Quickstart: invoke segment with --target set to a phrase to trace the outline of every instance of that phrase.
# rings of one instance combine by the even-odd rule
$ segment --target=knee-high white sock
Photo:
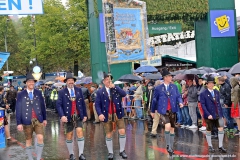
[[[83,155],[84,145],[84,137],[80,138],[77,139],[78,143],[79,153],[79,158],[82,153]]]
[[[26,147],[26,151],[28,158],[28,160],[33,160],[32,153],[32,146],[28,146],[30,147]]]
[[[41,158],[44,145],[45,144],[37,144],[36,148],[37,152],[37,160],[40,160]]]
[[[224,131],[218,131],[219,144],[219,148],[222,147],[223,147],[223,141],[224,135]]]
[[[206,135],[206,137],[208,145],[209,146],[213,147],[212,146],[211,133],[212,132],[207,132]]]
[[[73,151],[73,141],[71,140],[66,140],[66,144],[69,152],[69,155],[74,154]]]
[[[126,139],[126,135],[119,135],[119,140],[120,148],[120,152],[123,152],[125,149]]]
[[[106,136],[106,143],[108,150],[108,152],[113,154],[113,145],[112,138],[107,138]]]
[[[173,133],[172,135],[170,132],[170,146],[173,150],[173,146],[175,134]]]

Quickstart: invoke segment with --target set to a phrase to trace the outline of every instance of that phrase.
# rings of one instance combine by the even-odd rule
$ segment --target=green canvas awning
[[[189,60],[177,57],[173,56],[165,55],[161,57],[164,58],[169,58],[183,62],[187,63],[191,63],[196,64],[196,61]]]

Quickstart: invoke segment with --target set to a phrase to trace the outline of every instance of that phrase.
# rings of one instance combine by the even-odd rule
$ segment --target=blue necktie
[[[33,100],[33,96],[32,92],[29,92],[29,96],[30,100]]]
[[[214,95],[214,91],[211,92],[213,99],[215,96]]]
[[[167,85],[167,91],[169,91],[169,85]]]
[[[74,92],[72,88],[71,91],[71,97],[74,97]]]

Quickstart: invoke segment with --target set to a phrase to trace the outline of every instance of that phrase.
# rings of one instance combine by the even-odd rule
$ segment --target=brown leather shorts
[[[225,126],[223,124],[223,120],[221,119],[210,119],[212,120],[208,119],[205,119],[206,125],[206,130],[208,131],[212,131],[214,126],[217,128]]]
[[[33,118],[35,119],[32,119],[32,124],[30,125],[23,125],[23,129],[25,136],[26,140],[28,140],[32,139],[33,132],[37,133],[35,134],[40,134],[44,135],[43,123],[40,123],[37,119]]]
[[[105,133],[108,133],[113,131],[113,121],[112,123],[111,118],[108,118],[108,122],[102,122],[104,127]],[[125,129],[125,123],[123,117],[122,119],[118,119],[116,115],[116,122],[115,122],[117,127],[119,128],[117,129]]]
[[[161,119],[164,123],[165,124],[170,123],[172,128],[175,128],[176,118],[176,113],[170,112],[172,111],[167,111],[166,114],[163,115],[162,113],[160,117]]]

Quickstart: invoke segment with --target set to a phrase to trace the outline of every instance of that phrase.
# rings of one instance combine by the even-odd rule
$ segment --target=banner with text
[[[149,34],[154,34],[169,33],[175,33],[182,32],[182,28],[181,24],[175,23],[170,24],[172,23],[168,24],[148,24]]]
[[[12,15],[16,14],[20,15],[37,14],[43,14],[43,4],[42,0],[0,0],[0,15]]]
[[[140,66],[161,66],[162,64],[162,60],[161,56],[152,56],[154,57],[149,58],[151,59],[145,60],[140,61]]]

